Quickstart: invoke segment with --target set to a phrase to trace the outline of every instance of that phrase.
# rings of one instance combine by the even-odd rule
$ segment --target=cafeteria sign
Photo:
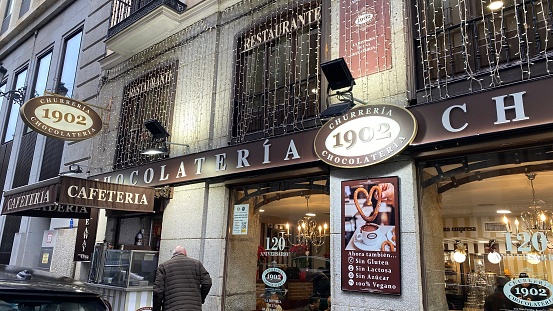
[[[50,137],[70,141],[78,141],[87,139],[99,133],[102,127],[102,122],[101,118],[94,110],[84,103],[70,98],[54,95],[46,95],[33,98],[20,107],[20,114],[24,122],[32,129],[38,133]]]
[[[416,135],[417,125],[415,118],[408,110],[400,106],[383,104],[373,105],[372,104],[351,110],[340,116],[333,118],[323,125],[317,134],[314,144],[315,153],[321,160],[330,165],[345,168],[356,168],[368,166],[382,162],[400,153],[412,142]]]

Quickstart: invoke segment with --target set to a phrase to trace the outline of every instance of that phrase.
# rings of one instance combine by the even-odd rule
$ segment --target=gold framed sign
[[[87,139],[99,133],[102,128],[102,122],[101,118],[94,110],[84,103],[70,98],[53,95],[46,95],[33,98],[20,107],[20,115],[24,122],[32,129],[38,133],[50,137],[70,141],[78,141]]]
[[[319,159],[330,165],[345,168],[356,168],[368,166],[382,162],[400,153],[413,141],[417,132],[417,124],[413,115],[403,107],[385,104],[371,104],[351,110],[340,116],[331,119],[321,127],[314,141],[314,149]]]

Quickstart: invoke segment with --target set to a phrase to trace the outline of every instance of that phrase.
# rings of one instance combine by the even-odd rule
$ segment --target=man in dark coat
[[[182,310],[191,311],[202,310],[202,305],[212,285],[211,277],[200,261],[187,257],[187,253],[185,248],[181,246],[177,246],[173,252],[172,258],[159,265],[157,271],[153,289],[153,311],[184,311]]]
[[[498,276],[497,279],[497,286],[495,292],[487,297],[485,300],[484,311],[497,311],[514,310],[516,304],[512,301],[508,299],[505,295],[503,291],[504,286],[509,282],[509,278],[504,276]]]

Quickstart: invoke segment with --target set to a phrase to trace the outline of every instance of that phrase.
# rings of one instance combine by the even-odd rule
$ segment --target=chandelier
[[[287,233],[285,234],[291,246],[295,246],[303,244],[312,244],[316,248],[316,252],[319,252],[319,248],[325,243],[326,232],[328,227],[326,223],[323,225],[318,225],[317,221],[313,218],[316,214],[309,212],[309,202],[310,194],[305,196],[306,201],[307,211],[304,217],[297,221],[297,229],[294,235],[290,233],[290,226],[287,222],[286,227]]]
[[[532,192],[532,206],[529,206],[528,210],[521,212],[520,217],[521,221],[515,216],[514,229],[510,221],[504,214],[503,221],[505,223],[507,232],[506,237],[507,250],[512,250],[511,244],[516,247],[520,251],[527,251],[527,261],[532,264],[536,264],[541,261],[541,257],[540,253],[544,252],[548,248],[553,248],[552,243],[548,240],[553,237],[553,212],[547,209],[543,206],[544,202],[540,200],[536,200],[534,185],[535,173],[527,173],[526,176],[530,180]],[[515,233],[515,240],[511,237],[511,233]]]

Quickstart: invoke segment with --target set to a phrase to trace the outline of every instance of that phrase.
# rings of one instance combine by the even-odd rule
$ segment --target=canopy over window
[[[17,188],[4,192],[4,204],[2,208],[2,214],[24,216],[58,218],[89,218],[91,208],[97,208],[141,212],[153,212],[155,189],[151,188],[116,184],[67,176],[60,176],[30,185]]]

